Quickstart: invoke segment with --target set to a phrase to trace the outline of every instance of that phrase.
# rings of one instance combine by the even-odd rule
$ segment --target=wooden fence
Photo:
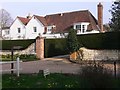
[[[13,64],[11,63],[16,64],[16,68],[10,69],[11,68],[3,70],[1,68],[0,72],[13,71],[18,71],[16,73],[19,78],[21,68],[20,70],[20,62],[23,62],[21,61],[20,60],[18,56],[16,61],[10,61],[4,62],[0,62],[0,65],[5,64]]]

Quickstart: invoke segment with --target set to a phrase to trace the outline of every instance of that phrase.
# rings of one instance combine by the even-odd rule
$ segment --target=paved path
[[[21,62],[20,67],[21,65],[22,71],[21,69],[21,73],[38,73],[39,71],[40,70],[49,69],[51,73],[71,73],[75,74],[78,73],[79,69],[80,69],[80,65],[78,64],[72,63],[67,60],[67,59],[56,57],[58,58],[48,58],[41,60],[33,61],[25,62]],[[4,64],[3,66],[2,64],[2,68],[3,70],[7,68],[10,68],[10,64]],[[11,72],[6,72],[9,73]],[[5,71],[4,73],[6,73]]]

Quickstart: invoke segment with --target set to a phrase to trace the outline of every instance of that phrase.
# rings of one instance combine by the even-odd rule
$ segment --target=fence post
[[[17,57],[17,62],[16,67],[17,73],[17,77],[19,77],[19,72],[20,74],[19,70],[20,72],[20,65],[19,67],[20,61],[19,57]]]
[[[114,75],[116,79],[116,61],[114,61]]]
[[[11,58],[13,62],[13,57],[14,53],[13,48],[12,46],[11,53]],[[11,69],[15,68],[14,67],[14,63],[11,63]],[[11,71],[12,74],[15,72]]]

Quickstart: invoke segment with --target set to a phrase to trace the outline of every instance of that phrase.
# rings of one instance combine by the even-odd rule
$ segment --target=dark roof
[[[46,15],[45,18],[48,25],[48,26],[51,25],[55,25],[56,27],[56,31],[55,29],[56,34],[58,32],[66,32],[66,30],[72,26],[73,26],[74,23],[84,22],[88,22],[91,24],[89,25],[87,30],[91,30],[95,29],[98,30],[97,25],[97,21],[93,15],[87,10],[82,10],[84,11],[77,11],[65,13],[59,14],[61,13],[58,14]]]
[[[4,29],[10,29],[10,27],[2,27],[2,31]]]
[[[91,14],[89,10],[84,10],[82,11],[77,11],[62,13],[47,15],[44,17],[36,15],[32,15],[35,17],[45,26],[49,26],[54,25],[57,27],[54,29],[54,33],[68,32],[69,28],[70,28],[72,27],[74,23],[85,22],[89,22],[90,24],[88,26],[87,31],[95,30],[99,30],[98,25],[98,23],[95,17]],[[24,25],[28,25],[27,24],[30,20],[30,19],[22,17],[17,17]]]
[[[19,18],[19,19],[24,25],[28,25],[26,24],[28,23],[30,19],[22,17],[16,17]]]
[[[35,15],[34,16],[45,26],[47,26],[47,23],[45,18],[41,16]]]

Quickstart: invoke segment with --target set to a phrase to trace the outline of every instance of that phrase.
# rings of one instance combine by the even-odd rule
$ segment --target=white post
[[[17,62],[16,67],[17,73],[17,77],[19,77],[19,73],[20,69],[19,65],[20,61],[19,57],[17,57]]]

